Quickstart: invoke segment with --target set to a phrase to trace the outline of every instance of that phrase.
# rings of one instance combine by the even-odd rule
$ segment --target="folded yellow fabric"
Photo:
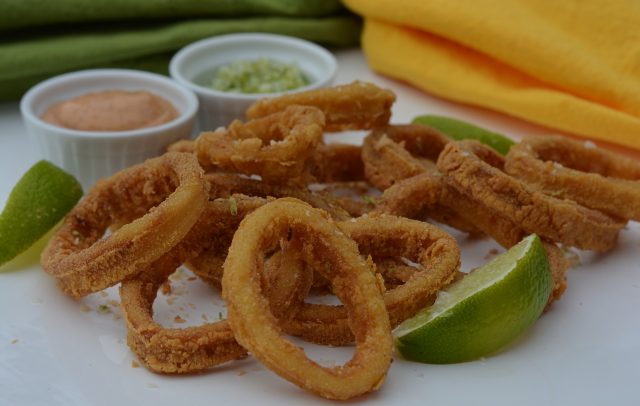
[[[473,2],[442,0],[406,0],[400,3],[393,0],[344,0],[348,7],[365,17],[365,27],[362,40],[364,51],[372,68],[379,72],[408,82],[424,90],[449,99],[489,108],[560,130],[633,148],[640,149],[640,20],[640,3],[636,0],[566,0],[553,2],[545,0],[477,0]]]

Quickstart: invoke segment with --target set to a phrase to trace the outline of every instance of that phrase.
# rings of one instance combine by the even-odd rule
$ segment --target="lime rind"
[[[75,205],[82,195],[82,188],[74,177],[51,163],[43,160],[38,162],[27,171],[14,187],[9,196],[5,207],[0,216],[0,266],[9,261],[27,249],[43,236],[62,219],[67,212]]]
[[[541,315],[551,291],[551,277],[546,253],[538,237],[534,235],[525,239],[506,253],[473,272],[441,293],[433,306],[425,309],[413,318],[402,323],[394,333],[396,348],[405,359],[428,363],[452,363],[473,360],[497,351],[523,333]]]
[[[431,127],[439,131],[448,137],[455,140],[474,139],[482,143],[491,147],[501,154],[506,155],[509,151],[511,147],[515,142],[509,138],[503,135],[474,125],[466,122],[449,117],[433,115],[423,115],[414,118],[411,123],[425,125]]]

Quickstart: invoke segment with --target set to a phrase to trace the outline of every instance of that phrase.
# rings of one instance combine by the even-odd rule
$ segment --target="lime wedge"
[[[509,250],[440,292],[434,304],[420,311],[416,316],[403,322],[394,332],[395,344],[398,351],[404,358],[419,362],[441,364],[462,362],[477,359],[492,353],[514,340],[536,321],[544,309],[552,289],[552,281],[546,253],[538,236],[531,235]]]
[[[46,161],[39,161],[26,172],[14,187],[10,194],[5,207],[0,216],[0,267],[27,249],[44,235],[63,218],[66,213],[75,205],[82,195],[81,186],[75,178],[56,166]]]
[[[509,151],[512,145],[514,145],[514,141],[505,136],[476,126],[459,120],[444,116],[428,115],[415,117],[412,124],[422,124],[434,128],[450,138],[455,140],[474,139],[493,148],[501,154],[506,155]]]

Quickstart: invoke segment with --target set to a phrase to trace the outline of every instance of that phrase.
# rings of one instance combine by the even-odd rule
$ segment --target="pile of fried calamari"
[[[381,387],[392,359],[391,329],[434,301],[437,292],[459,277],[460,253],[456,240],[428,219],[474,235],[486,235],[508,248],[534,232],[544,240],[555,282],[549,305],[563,294],[568,265],[561,246],[604,252],[614,248],[618,233],[628,219],[640,220],[639,164],[583,143],[555,137],[528,139],[514,146],[506,157],[473,140],[454,142],[426,125],[389,125],[394,94],[371,84],[358,83],[261,100],[247,110],[247,122],[235,121],[230,125],[172,145],[166,154],[125,170],[97,183],[71,212],[42,255],[43,270],[55,277],[66,294],[78,298],[120,283],[121,304],[128,325],[128,344],[148,369],[163,373],[191,373],[251,355],[282,377],[318,395],[333,399],[349,399]],[[153,320],[152,305],[163,282],[183,264],[222,294],[228,308],[228,319],[184,329],[164,328]],[[338,346],[355,343],[354,357],[342,366],[324,368],[306,357],[304,351],[284,337],[284,333],[315,343]],[[331,133],[347,130],[369,130],[362,146],[330,143]],[[310,292],[332,292],[341,302],[340,306],[305,302]]]

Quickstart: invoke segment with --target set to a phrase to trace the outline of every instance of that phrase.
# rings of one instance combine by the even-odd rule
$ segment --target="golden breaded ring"
[[[102,290],[138,273],[179,243],[198,219],[207,199],[207,186],[203,179],[203,173],[194,156],[190,154],[172,152],[121,171],[109,178],[99,181],[66,217],[62,226],[53,236],[41,257],[42,268],[57,279],[63,291],[71,296],[78,297]],[[110,236],[103,238],[106,229],[124,218],[134,221],[121,227]]]
[[[560,200],[533,190],[517,179],[503,172],[504,158],[490,148],[476,141],[461,141],[449,143],[442,152],[437,163],[445,178],[445,182],[460,193],[467,196],[478,205],[482,205],[490,210],[507,218],[528,233],[536,233],[542,238],[585,249],[599,251],[607,251],[615,246],[619,230],[625,225],[600,212],[589,209],[567,200]]]
[[[292,105],[314,106],[322,111],[326,118],[326,131],[360,130],[369,129],[387,125],[391,116],[391,108],[395,100],[394,92],[380,88],[374,84],[356,81],[350,84],[302,92],[298,92],[272,98],[268,98],[257,101],[246,111],[246,116],[250,119],[260,118],[283,110]]]
[[[322,140],[325,118],[321,111],[312,106],[288,106],[284,110],[243,123],[235,119],[227,128],[220,128],[211,132],[203,132],[196,140],[195,151],[201,165],[206,169],[218,169],[250,175],[255,173],[268,182],[289,181],[302,175],[308,158],[312,155],[316,147]]]
[[[395,326],[413,315],[430,302],[435,294],[452,280],[458,271],[460,258],[459,248],[454,238],[436,226],[422,222],[388,215],[370,216],[339,223],[340,228],[357,243],[361,254],[384,258],[393,257],[405,257],[419,264],[421,268],[404,284],[385,292],[384,299],[391,325]],[[348,326],[347,313],[345,307],[305,303],[293,318],[283,327],[288,333],[319,344],[344,345],[354,341]],[[321,259],[315,259],[312,269],[317,270],[323,266]]]
[[[528,138],[513,146],[506,160],[505,171],[510,174],[526,181],[528,185],[555,197],[571,199],[587,207],[602,211],[618,218],[640,220],[640,162],[597,148],[592,144],[572,140],[558,136]]]
[[[348,399],[378,389],[384,380],[391,361],[392,343],[389,322],[379,286],[371,266],[359,255],[356,244],[343,233],[323,212],[295,199],[287,198],[277,200],[258,209],[244,219],[235,235],[224,266],[223,287],[223,296],[228,305],[228,319],[238,341],[267,367],[296,385],[330,399]],[[352,359],[342,366],[324,367],[307,358],[303,350],[283,336],[277,320],[270,310],[268,300],[261,291],[259,274],[264,265],[264,254],[281,239],[286,238],[289,234],[299,238],[305,252],[311,251],[324,261],[322,268],[317,270],[330,281],[333,291],[342,301],[348,309],[350,324],[356,343],[355,353]]]

